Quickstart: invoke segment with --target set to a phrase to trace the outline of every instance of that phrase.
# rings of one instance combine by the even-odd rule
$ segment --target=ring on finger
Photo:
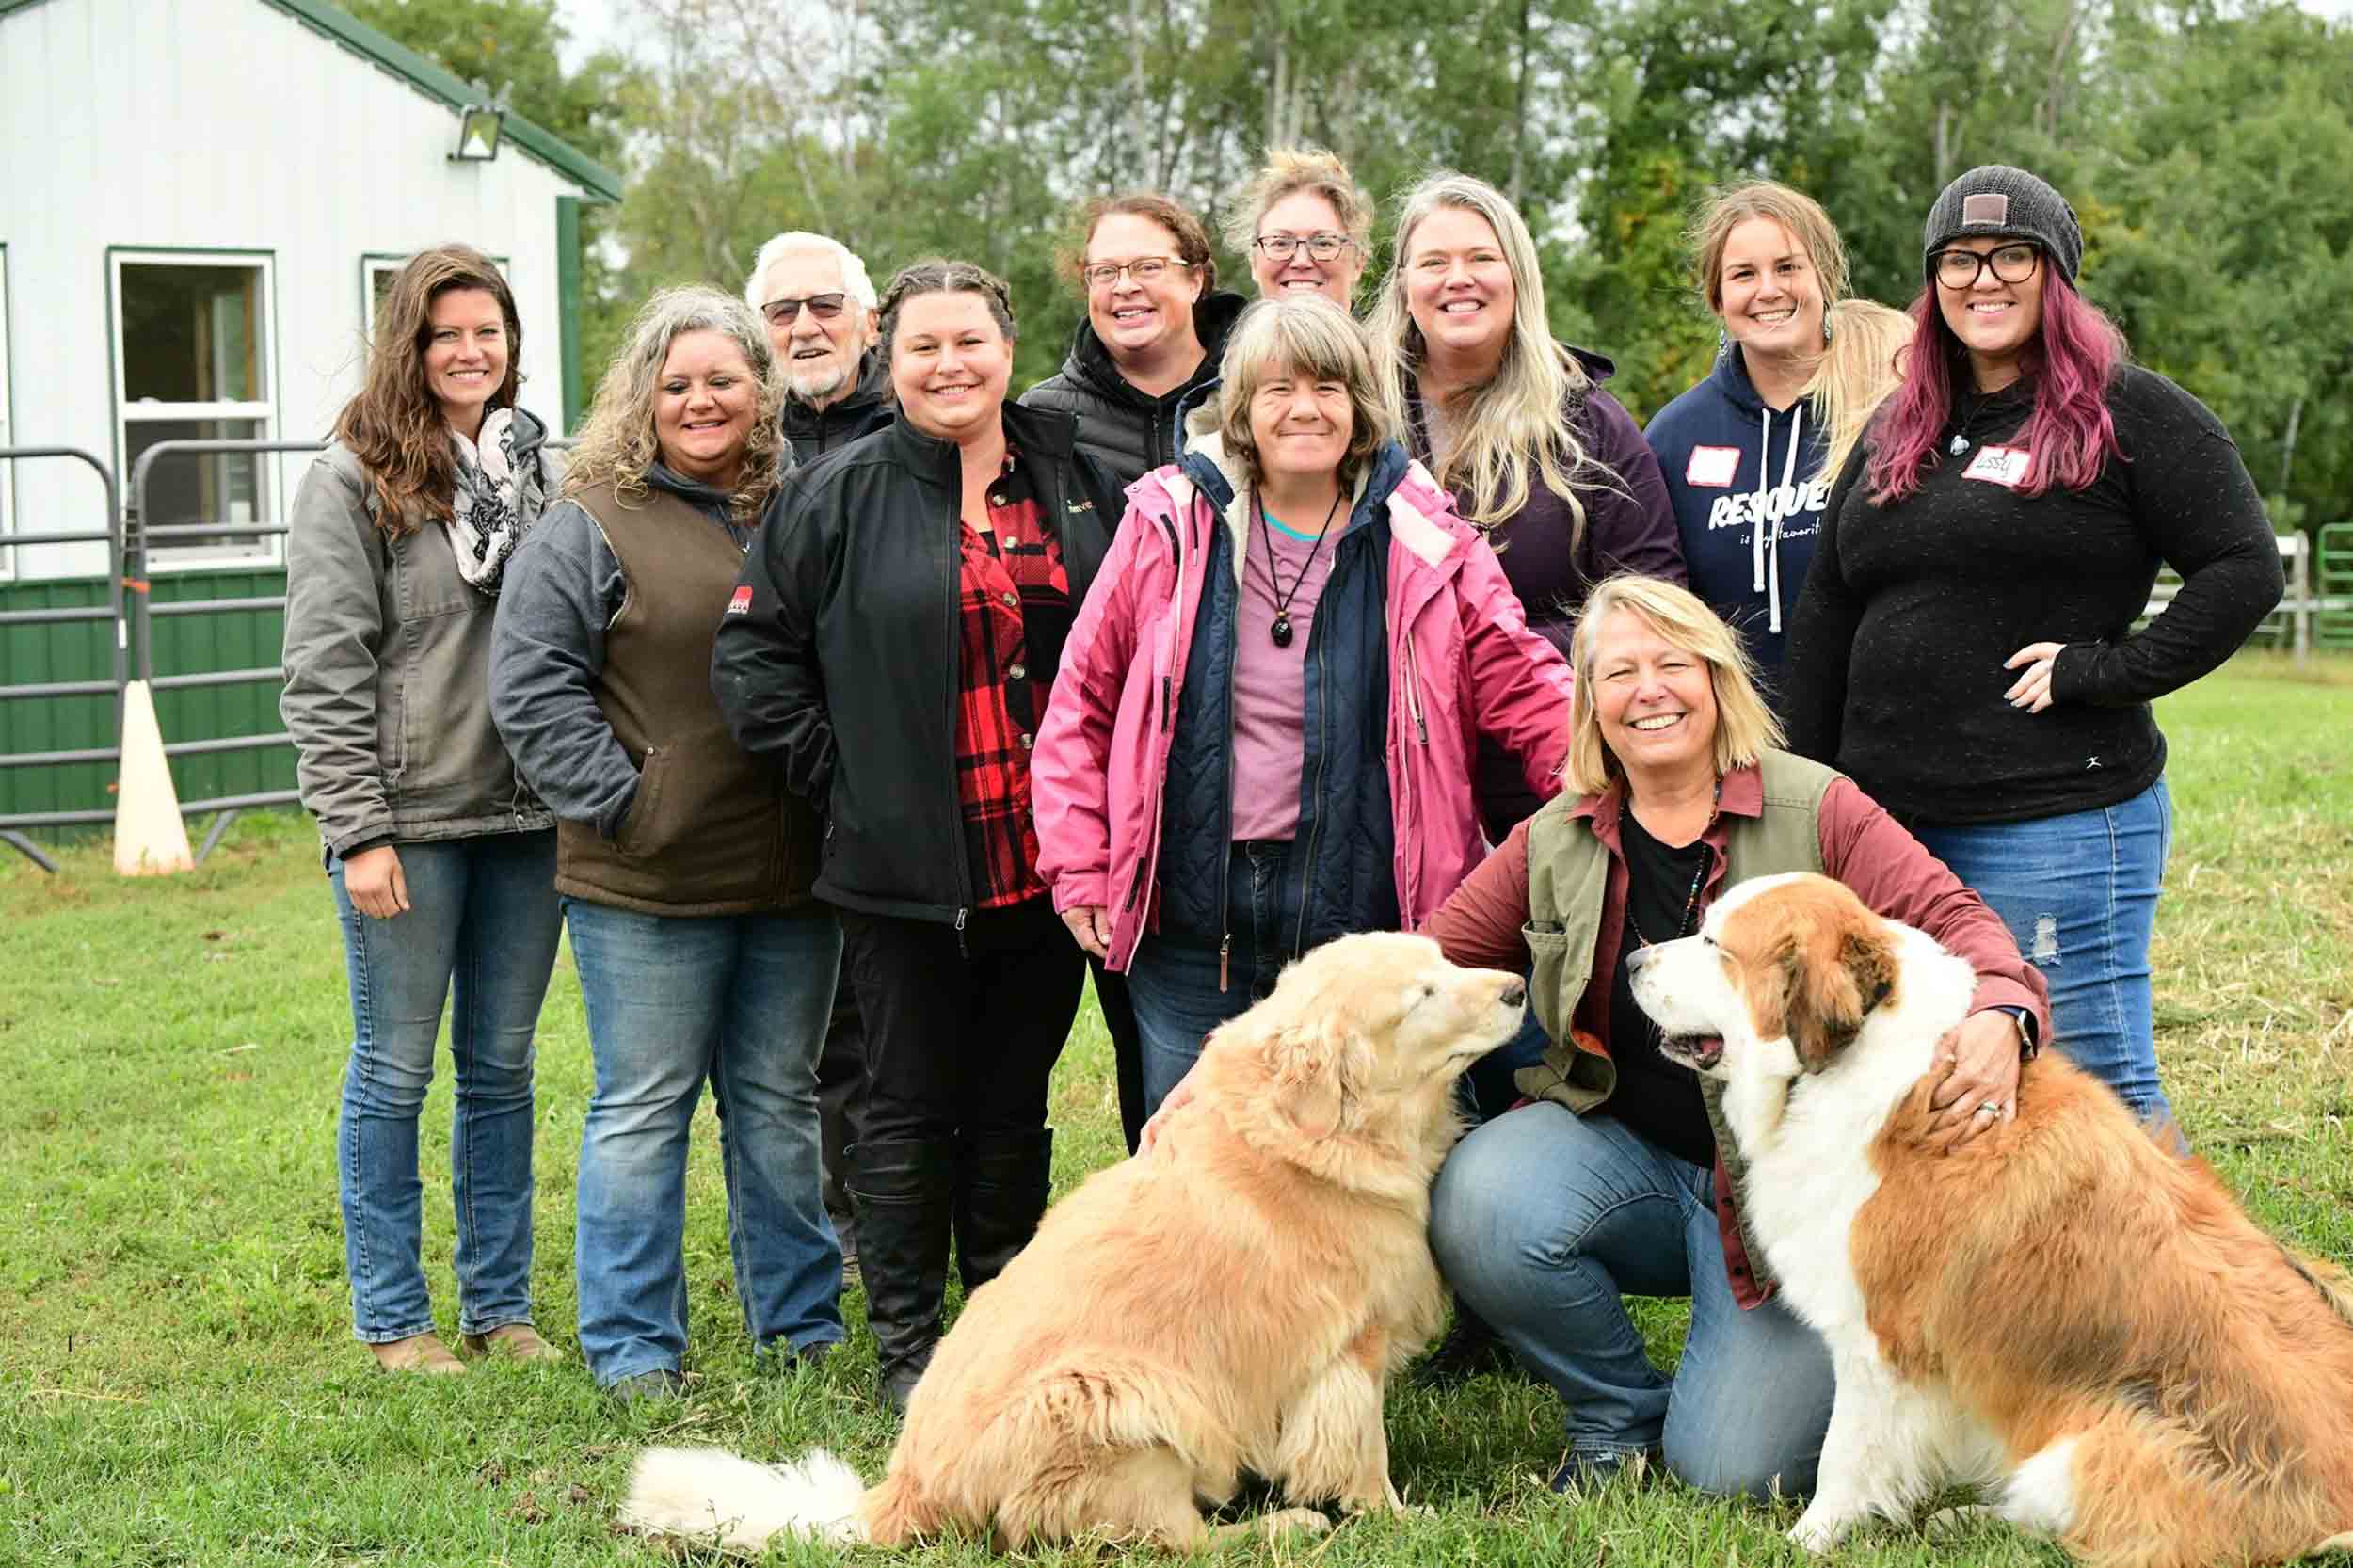
[[[1984,1102],[1977,1107],[1974,1114],[1981,1118],[1990,1117],[1998,1118],[2002,1113],[2002,1107],[1992,1102]]]

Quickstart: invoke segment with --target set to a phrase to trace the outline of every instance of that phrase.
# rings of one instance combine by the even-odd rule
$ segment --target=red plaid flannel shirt
[[[961,676],[956,733],[957,772],[971,883],[979,908],[1003,907],[1047,892],[1036,873],[1038,849],[1032,811],[1030,758],[1054,671],[1029,671],[1024,606],[1068,604],[1068,583],[1058,540],[1048,529],[1017,454],[1008,449],[1002,476],[989,490],[987,511],[993,532],[984,534],[960,522]]]

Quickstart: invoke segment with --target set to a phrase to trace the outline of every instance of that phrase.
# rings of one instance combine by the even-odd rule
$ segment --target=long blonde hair
[[[1510,335],[1497,372],[1487,383],[1450,397],[1446,413],[1458,435],[1449,451],[1434,464],[1434,477],[1462,501],[1465,520],[1490,530],[1522,511],[1530,496],[1530,470],[1571,509],[1573,549],[1585,525],[1586,512],[1574,482],[1582,471],[1609,473],[1584,448],[1563,414],[1571,397],[1585,394],[1593,384],[1580,364],[1551,338],[1535,245],[1523,218],[1504,194],[1481,179],[1444,170],[1423,180],[1404,199],[1396,234],[1394,259],[1368,328],[1376,344],[1385,349],[1384,394],[1393,424],[1408,427],[1407,406],[1428,347],[1407,307],[1407,278],[1415,229],[1444,206],[1474,213],[1492,227],[1513,278],[1515,300]]]
[[[1901,381],[1903,359],[1915,331],[1913,320],[1901,311],[1864,298],[1847,298],[1829,308],[1826,319],[1831,342],[1802,393],[1812,402],[1829,444],[1821,474],[1834,483],[1881,403]]]
[[[742,352],[759,385],[757,403],[728,513],[739,524],[756,521],[780,482],[788,452],[779,424],[786,390],[762,318],[743,301],[705,286],[664,289],[651,296],[633,318],[620,349],[602,376],[588,418],[566,470],[565,493],[571,497],[608,482],[625,502],[643,503],[648,497],[647,472],[660,456],[653,418],[655,392],[673,343],[686,333],[707,330],[721,333]]]

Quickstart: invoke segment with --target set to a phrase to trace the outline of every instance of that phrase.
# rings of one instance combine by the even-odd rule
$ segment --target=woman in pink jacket
[[[1244,314],[1228,344],[1217,398],[1190,418],[1185,456],[1136,483],[1110,555],[1073,627],[1032,764],[1042,874],[1080,946],[1128,975],[1143,1045],[1146,1108],[1154,1108],[1189,1068],[1209,1032],[1267,994],[1284,962],[1339,934],[1414,926],[1436,909],[1485,853],[1470,781],[1479,736],[1490,736],[1518,760],[1538,794],[1553,794],[1565,745],[1573,679],[1557,650],[1531,631],[1489,546],[1394,438],[1362,328],[1323,299],[1263,300]]]

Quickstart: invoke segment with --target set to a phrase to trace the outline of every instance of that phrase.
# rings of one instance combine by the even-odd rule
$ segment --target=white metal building
[[[72,445],[96,452],[128,486],[133,459],[152,441],[177,438],[319,439],[356,385],[376,288],[413,248],[448,238],[474,244],[504,264],[523,326],[524,403],[558,431],[569,427],[565,363],[578,361],[578,205],[619,198],[618,178],[558,139],[509,114],[493,161],[458,161],[460,108],[477,96],[455,76],[320,0],[0,0],[0,445]],[[149,520],[277,521],[307,458],[225,455],[159,463]],[[77,464],[0,461],[0,534],[84,531],[104,525],[97,484]],[[97,576],[105,570],[103,545],[0,547],[0,583]],[[158,572],[275,564],[276,541],[180,549],[153,562]]]

